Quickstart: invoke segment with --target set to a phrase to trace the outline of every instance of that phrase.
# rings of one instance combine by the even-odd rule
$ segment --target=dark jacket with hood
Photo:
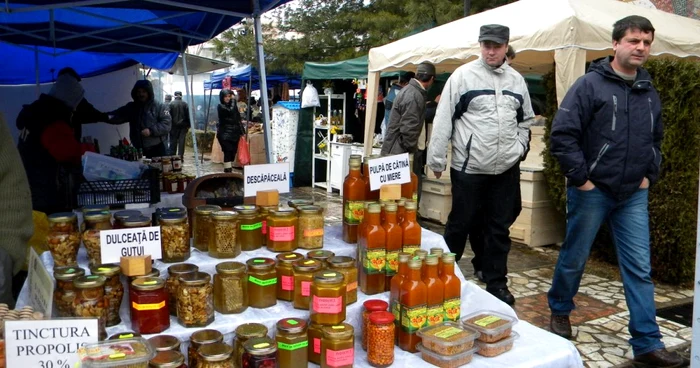
[[[382,156],[399,154],[404,153],[413,153],[417,150],[419,137],[423,126],[425,114],[427,92],[419,83],[416,79],[411,79],[408,85],[401,90],[394,100],[381,151]]]
[[[241,122],[242,119],[234,100],[232,91],[228,90],[222,90],[219,95],[220,103],[217,107],[219,121],[219,125],[217,135],[218,139],[225,141],[237,143],[243,133]],[[231,94],[232,98],[228,104],[224,103],[224,97]]]
[[[188,104],[184,101],[183,101],[181,96],[176,96],[174,100],[168,104],[172,121],[172,126],[180,128],[190,126],[189,109]]]
[[[171,127],[171,118],[168,105],[155,101],[152,84],[147,80],[139,80],[135,84],[131,92],[131,96],[134,101],[129,103],[113,112],[114,117],[110,120],[110,124],[129,122],[131,143],[138,148],[147,148],[155,146],[165,141],[165,137],[169,134]],[[148,100],[144,103],[138,101],[136,93],[138,89],[145,89],[149,95]],[[150,136],[146,137],[141,134],[144,129],[150,129]]]
[[[556,157],[568,180],[568,185],[581,186],[589,179],[600,189],[622,200],[637,191],[645,176],[653,184],[658,181],[661,161],[661,145],[663,133],[661,118],[661,101],[652,84],[649,72],[638,67],[636,79],[631,86],[616,73],[610,64],[612,57],[593,61],[585,75],[578,79],[565,96],[553,121],[550,142],[552,154]]]

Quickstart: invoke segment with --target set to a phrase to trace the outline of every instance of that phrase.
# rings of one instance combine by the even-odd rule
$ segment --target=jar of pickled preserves
[[[151,226],[151,219],[147,216],[139,214],[139,215],[126,218],[119,220],[121,228],[132,228],[147,227]]]
[[[149,361],[149,368],[188,368],[185,364],[185,358],[183,354],[178,351],[168,350],[170,351],[161,351],[157,352],[156,356]]]
[[[73,280],[84,275],[85,273],[84,269],[77,267],[55,267],[53,275],[56,282],[53,295],[53,302],[56,307],[58,313],[57,317],[73,317],[73,303],[76,296],[76,290],[73,285]]]
[[[298,208],[299,210],[299,218],[298,220],[299,228],[298,247],[304,249],[319,249],[323,247],[324,229],[324,222],[323,209],[318,206],[302,206]]]
[[[165,288],[165,282],[163,279],[152,277],[137,278],[132,282],[129,294],[131,319],[131,324],[132,330],[142,334],[149,334],[162,332],[170,327],[170,319],[168,305],[168,297]]]
[[[243,313],[248,308],[247,278],[246,265],[239,262],[224,262],[216,265],[217,272],[214,276],[214,306],[216,311],[223,314]]]
[[[76,295],[73,304],[73,316],[80,318],[98,318],[98,332],[100,340],[104,340],[107,336],[105,328],[107,316],[108,304],[104,294],[104,286],[106,279],[102,276],[93,275],[77,277],[73,281],[73,285],[76,290]]]
[[[86,228],[82,235],[82,239],[88,254],[89,264],[90,267],[101,264],[101,254],[100,231],[112,229],[110,212],[106,211],[92,211],[85,214],[85,218]]]
[[[243,353],[242,360],[242,368],[274,368],[279,367],[277,356],[277,348],[274,341],[267,337],[263,337],[259,338],[254,338],[247,341],[244,345],[245,352]]]
[[[109,205],[101,204],[95,204],[91,205],[86,205],[81,208],[81,212],[83,216],[83,221],[80,225],[80,232],[82,233],[85,231],[86,227],[85,216],[90,212],[108,212],[110,211],[110,207]],[[78,223],[76,218],[76,225]]]
[[[106,323],[107,327],[118,325],[121,321],[119,313],[124,293],[124,287],[121,281],[121,269],[119,265],[113,264],[104,264],[91,267],[91,274],[103,276],[107,279],[104,285],[105,292],[105,296],[108,302],[108,313]]]
[[[330,267],[329,260],[331,258],[335,256],[335,255],[332,251],[324,250],[315,250],[307,253],[307,257],[308,259],[312,259],[319,260],[321,263],[324,270]]]
[[[249,251],[258,249],[262,247],[262,219],[257,206],[249,205],[242,205],[240,206],[235,206],[234,209],[239,214],[238,237],[238,241],[242,251]]]
[[[305,320],[296,318],[286,318],[277,322],[276,326],[277,330],[276,338],[280,368],[297,368],[308,367],[308,349],[309,341],[307,331],[307,323]]]
[[[252,258],[246,262],[248,269],[248,281],[247,285],[248,289],[249,306],[255,308],[266,308],[277,304],[276,288],[277,280],[277,275],[275,267],[275,261],[269,258]]]
[[[323,325],[318,324],[311,322],[307,330],[308,342],[309,340],[308,356],[309,362],[320,365],[321,357],[321,347],[323,335],[322,329]]]
[[[321,347],[321,368],[352,368],[354,363],[354,328],[349,324],[343,323],[337,325],[322,327],[323,337]]]
[[[205,329],[193,333],[190,337],[190,343],[188,349],[188,367],[197,367],[200,360],[199,356],[198,349],[202,346],[215,343],[219,343],[223,342],[223,334],[216,330],[209,329]]]
[[[161,228],[161,235],[162,241],[161,245],[162,251],[162,257],[161,261],[165,263],[183,262],[190,257],[190,245],[189,228],[186,213],[180,214],[174,212],[170,212],[160,216],[159,221]]]
[[[291,208],[298,210],[299,208],[300,207],[305,206],[309,206],[314,205],[314,201],[310,199],[290,199],[292,200],[288,200],[287,205]]]
[[[185,327],[203,327],[208,325],[213,322],[215,317],[213,303],[213,287],[211,283],[211,275],[200,271],[181,275],[179,279],[180,284],[177,293],[177,315],[179,323]]]
[[[123,210],[114,213],[113,218],[113,229],[120,229],[124,228],[123,223],[127,218],[134,217],[142,216],[141,212],[137,210]]]
[[[55,266],[77,266],[77,255],[80,245],[81,238],[76,225],[77,221],[77,217],[75,213],[69,212],[57,213],[48,216],[49,228],[47,236],[47,244],[53,258]]]
[[[177,290],[180,283],[179,278],[183,275],[196,272],[200,269],[197,265],[186,263],[173,265],[168,267],[168,277],[166,280],[166,290],[168,294],[168,304],[170,315],[177,316]]]
[[[144,275],[133,276],[129,276],[128,279],[128,286],[130,290],[134,280],[141,278],[150,277],[159,278],[160,276],[160,271],[156,268],[152,268],[152,270],[148,273]]]
[[[240,368],[242,365],[242,358],[245,351],[244,345],[249,339],[267,337],[268,331],[267,326],[257,323],[247,323],[241,325],[236,328],[234,341],[233,345],[234,349],[234,367]]]
[[[211,213],[212,225],[212,230],[210,234],[208,251],[211,257],[218,258],[236,258],[241,252],[240,245],[237,240],[238,228],[238,214],[233,211],[217,211]]]
[[[302,259],[304,259],[302,254],[290,252],[287,252],[276,255],[277,261],[276,270],[278,283],[277,284],[277,297],[279,300],[292,301],[294,297],[294,278],[292,266],[295,261]]]
[[[147,339],[152,346],[157,352],[166,351],[180,351],[180,341],[177,337],[169,335],[157,335]]]
[[[198,348],[199,361],[196,367],[199,368],[225,368],[233,366],[233,347],[222,342],[215,343],[204,345]]]
[[[212,227],[212,223],[213,221],[210,215],[214,212],[221,211],[221,207],[214,205],[202,205],[195,207],[194,212],[195,215],[193,221],[193,246],[197,249],[203,252],[207,252],[209,247],[209,239]]]
[[[309,310],[309,308],[311,297],[311,285],[313,281],[314,274],[322,270],[322,265],[321,261],[310,259],[296,260],[293,265],[294,285],[293,305],[295,309]]]
[[[388,303],[382,300],[372,299],[374,300],[368,300],[363,303],[362,320],[362,332],[361,345],[363,350],[367,351],[368,335],[368,327],[370,323],[370,317],[371,313],[379,311],[387,311],[389,306]]]
[[[135,332],[129,331],[124,331],[126,332],[121,332],[113,335],[108,338],[107,340],[123,340],[132,339],[136,338],[141,337],[141,334]]]
[[[346,286],[343,273],[327,270],[318,272],[314,275],[314,279],[311,285],[311,294],[310,321],[325,325],[336,325],[342,323],[346,317],[346,308],[345,304],[346,294]]]
[[[270,210],[267,220],[268,233],[267,244],[268,250],[275,252],[287,252],[297,250],[298,220],[296,214],[296,210],[292,209],[280,209]]]
[[[354,304],[357,300],[358,272],[356,266],[356,261],[354,258],[347,256],[335,256],[327,260],[331,267],[328,269],[342,273],[344,277],[346,285],[346,305]]]
[[[374,367],[387,367],[393,364],[394,360],[394,346],[395,332],[394,317],[392,313],[385,311],[373,312],[369,317],[369,324],[367,328],[367,358],[370,365]]]
[[[267,245],[268,230],[267,221],[270,211],[271,210],[275,210],[279,207],[275,206],[261,206],[260,211],[261,218],[262,222],[262,245],[265,246]]]

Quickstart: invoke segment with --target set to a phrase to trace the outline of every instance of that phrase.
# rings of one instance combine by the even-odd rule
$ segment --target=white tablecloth
[[[520,320],[514,328],[520,335],[511,351],[498,357],[488,358],[477,356],[469,366],[478,367],[547,367],[556,368],[583,367],[579,354],[571,342]],[[224,334],[226,342],[231,343],[235,328],[243,323],[256,322],[266,325],[273,337],[276,323],[281,318],[295,317],[308,319],[308,311],[294,309],[290,302],[278,301],[277,305],[264,309],[248,308],[243,314],[222,315],[217,312],[213,323],[205,328],[217,329]],[[473,283],[465,280],[459,268],[454,271],[462,282],[462,299],[461,312],[463,316],[482,310],[491,310],[517,318],[512,308],[483,290]],[[332,251],[337,255],[356,256],[356,247],[342,241],[340,224],[326,227],[326,231],[324,249]],[[369,299],[382,299],[388,302],[388,292],[376,295],[368,296],[358,292],[358,301],[347,307],[347,322],[355,327],[357,339],[359,343],[362,302]],[[199,270],[214,275],[216,263],[228,260],[215,259],[193,248],[192,255],[187,262],[199,265]],[[192,333],[203,328],[185,328],[180,325],[175,317],[171,317],[171,327],[162,333],[175,336],[183,342],[181,351],[186,352],[187,341]],[[396,366],[432,366],[421,359],[419,354],[408,353],[396,348]],[[107,328],[108,335],[130,330],[130,319],[128,305],[128,293],[125,293],[120,313],[123,324]],[[423,228],[422,235],[422,248],[427,250],[433,247],[447,248],[442,236]],[[244,263],[251,257],[267,257],[274,258],[276,254],[263,248],[255,251],[244,252],[234,260]],[[368,367],[365,352],[357,345],[355,363],[355,367]],[[21,307],[28,304],[28,292],[26,284],[19,295],[17,306]],[[48,270],[52,273],[53,261],[49,251],[40,256]],[[87,270],[87,256],[84,248],[81,248],[78,257],[79,264]],[[155,260],[154,266],[161,271],[161,277],[167,277],[167,264]],[[300,249],[296,251],[305,255],[307,251]]]

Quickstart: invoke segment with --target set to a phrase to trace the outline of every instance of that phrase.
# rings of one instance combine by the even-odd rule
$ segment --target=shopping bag
[[[251,160],[248,142],[246,141],[245,137],[241,137],[239,140],[238,146],[238,150],[237,154],[238,156],[238,160],[241,166],[245,166],[250,164],[250,158]]]
[[[317,89],[310,83],[308,83],[305,87],[302,92],[302,97],[301,108],[320,107],[320,101]]]

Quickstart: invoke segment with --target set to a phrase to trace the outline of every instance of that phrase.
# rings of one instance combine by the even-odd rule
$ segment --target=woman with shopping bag
[[[217,108],[219,123],[217,138],[222,148],[224,155],[224,172],[232,172],[232,165],[237,153],[240,140],[244,132],[241,122],[241,116],[235,103],[234,92],[228,89],[222,89],[219,96],[220,102]]]

